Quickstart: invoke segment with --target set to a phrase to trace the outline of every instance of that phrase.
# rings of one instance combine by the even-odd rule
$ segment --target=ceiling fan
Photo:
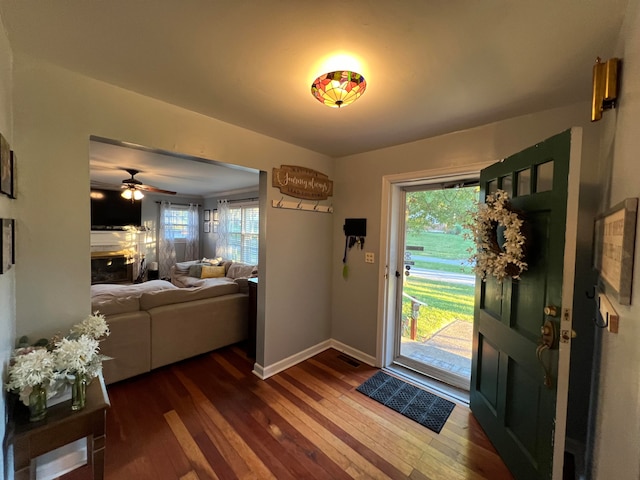
[[[124,198],[133,201],[142,199],[144,196],[143,191],[173,195],[177,192],[162,189],[149,185],[144,184],[135,178],[135,175],[139,173],[139,171],[135,169],[123,169],[132,177],[122,180],[122,184],[121,188],[126,189],[120,194]]]

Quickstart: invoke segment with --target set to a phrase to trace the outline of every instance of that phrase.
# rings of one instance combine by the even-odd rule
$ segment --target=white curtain
[[[217,208],[219,217],[218,230],[218,234],[216,242],[216,257],[221,257],[226,260],[230,258],[228,235],[229,206],[227,200],[219,200]]]
[[[166,218],[165,211],[172,209],[170,202],[162,201],[160,205],[158,239],[158,248],[159,278],[169,278],[170,269],[176,262],[176,257],[174,237],[174,230],[164,223]]]
[[[188,213],[187,234],[185,250],[185,259],[197,259],[200,257],[199,252],[199,213],[197,204],[189,204]]]

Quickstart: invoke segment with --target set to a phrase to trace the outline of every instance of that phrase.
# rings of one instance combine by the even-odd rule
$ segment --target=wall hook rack
[[[288,201],[282,199],[278,200],[272,200],[272,208],[278,208],[309,211],[324,213],[333,213],[333,205],[319,205],[319,202],[314,203],[304,202],[302,200],[298,202]]]

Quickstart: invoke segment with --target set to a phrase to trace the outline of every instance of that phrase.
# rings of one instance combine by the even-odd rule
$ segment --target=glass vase
[[[74,379],[71,385],[72,393],[72,399],[71,408],[74,412],[80,410],[84,408],[86,403],[86,393],[87,379],[85,374],[76,374]]]
[[[46,389],[41,383],[32,387],[32,391],[29,395],[29,408],[30,414],[29,421],[34,422],[42,420],[46,417],[47,409],[47,394]]]

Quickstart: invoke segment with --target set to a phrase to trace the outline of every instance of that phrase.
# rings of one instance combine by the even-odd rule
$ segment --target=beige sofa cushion
[[[184,303],[156,307],[151,310],[151,368],[156,368],[223,347],[246,339],[248,330],[248,296],[238,293]]]
[[[115,315],[106,319],[111,333],[100,343],[100,353],[113,358],[103,362],[103,374],[105,383],[109,384],[150,371],[151,365],[150,315],[146,312],[140,311]]]
[[[239,286],[232,282],[206,287],[200,287],[192,289],[181,289],[144,293],[140,298],[140,306],[142,310],[149,310],[153,308],[165,305],[188,302],[237,293],[239,290]]]
[[[95,312],[97,311],[102,314],[107,316],[130,312],[135,312],[140,310],[139,296],[113,297],[106,300],[104,296],[100,299],[92,300],[91,307],[91,312]]]

